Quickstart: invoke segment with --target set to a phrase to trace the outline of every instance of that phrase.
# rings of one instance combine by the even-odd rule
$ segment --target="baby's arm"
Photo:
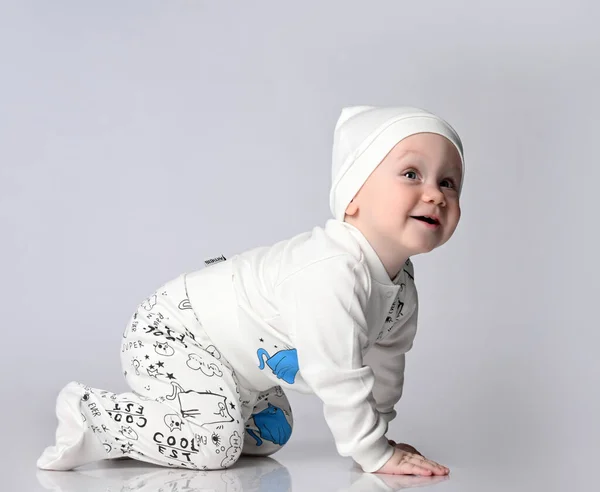
[[[407,305],[415,307],[400,327],[395,327],[391,333],[384,334],[384,338],[375,343],[368,351],[364,358],[364,363],[372,368],[375,378],[373,393],[377,409],[383,416],[388,424],[396,417],[395,406],[401,398],[403,392],[406,354],[412,347],[418,324],[418,301],[416,291],[412,301]]]
[[[363,364],[361,347],[365,346],[367,339],[366,306],[368,299],[368,277],[362,265],[349,255],[341,255],[323,260],[288,276],[279,283],[281,317],[290,324],[290,335],[297,350],[300,373],[305,382],[323,402],[325,419],[333,434],[338,452],[343,456],[350,456],[367,472],[377,471],[392,457],[394,450],[385,437],[387,423],[375,408],[372,393],[374,378],[372,369]]]
[[[376,407],[388,424],[397,415],[394,407],[401,398],[403,390],[406,354],[412,347],[418,324],[418,296],[415,288],[411,301],[406,301],[407,307],[414,306],[408,317],[402,325],[393,329],[391,333],[375,344],[371,348],[364,357],[364,362],[373,369],[375,377],[373,393],[376,403]],[[416,449],[409,445],[396,443],[390,439],[390,443],[396,448],[392,457],[378,472],[396,474],[433,475],[443,475],[449,472],[447,468],[422,456]]]

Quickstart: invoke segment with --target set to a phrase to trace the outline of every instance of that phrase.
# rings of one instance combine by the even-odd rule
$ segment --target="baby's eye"
[[[451,188],[455,188],[453,180],[449,179],[445,179],[441,182],[444,183],[449,183]]]
[[[406,175],[411,174],[415,176],[415,180],[416,178],[416,172],[414,171],[407,171],[403,173],[403,176],[408,176]]]

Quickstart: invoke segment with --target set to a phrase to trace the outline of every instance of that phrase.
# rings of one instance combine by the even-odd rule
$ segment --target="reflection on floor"
[[[159,467],[131,460],[116,460],[65,472],[37,470],[37,479],[43,489],[58,492],[105,492],[109,491],[146,492],[269,492],[292,492],[292,475],[286,466],[271,458],[243,457],[233,467],[220,471],[197,471]],[[356,469],[345,473],[346,480],[350,476],[350,484],[346,487],[335,486],[335,476],[330,476],[330,490],[349,492],[387,492],[415,486],[432,485],[441,481],[449,480],[449,476],[431,477],[403,476],[390,476],[363,473]],[[323,478],[314,477],[321,483]],[[324,490],[318,486],[313,490]]]

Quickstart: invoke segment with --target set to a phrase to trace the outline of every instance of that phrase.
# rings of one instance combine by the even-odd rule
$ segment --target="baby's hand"
[[[393,446],[399,449],[410,453],[422,455],[417,449],[410,445],[405,443],[396,443],[394,440],[388,439],[388,443]]]
[[[376,473],[402,475],[420,475],[424,476],[435,475],[448,475],[449,469],[433,461],[426,459],[411,446],[407,445],[396,444],[392,457],[387,461],[385,465],[375,472]],[[404,446],[414,449],[414,452],[403,450]]]

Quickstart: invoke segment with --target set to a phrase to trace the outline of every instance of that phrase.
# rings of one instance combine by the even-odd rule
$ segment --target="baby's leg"
[[[243,455],[252,455],[265,456],[273,454],[286,444],[291,436],[293,427],[293,416],[290,404],[283,390],[279,385],[260,393],[258,399],[251,416],[245,424]]]
[[[116,394],[75,383],[68,384],[59,395],[57,403],[58,428],[56,445],[47,449],[38,461],[38,467],[49,469],[67,469],[101,459],[125,456],[159,465],[206,469],[225,468],[234,464],[241,452],[244,425],[241,418],[238,391],[231,371],[216,358],[214,348],[208,346],[206,351],[195,338],[194,330],[202,329],[189,306],[182,276],[165,285],[138,307],[124,333],[121,356],[125,377],[133,392]]]

